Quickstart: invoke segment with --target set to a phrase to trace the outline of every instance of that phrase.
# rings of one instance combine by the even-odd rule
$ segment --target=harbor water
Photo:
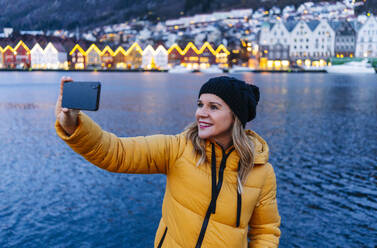
[[[102,92],[99,112],[87,112],[102,128],[119,136],[133,136],[157,134],[175,134],[181,132],[193,119],[199,87],[209,78],[218,75],[204,74],[63,72],[1,72],[0,80],[0,247],[131,247],[138,248],[153,247],[154,236],[161,216],[161,208],[166,179],[164,175],[135,175],[111,173],[97,168],[75,153],[57,137],[54,127],[54,108],[59,89],[59,81],[62,76],[69,76],[78,81],[102,81]],[[277,193],[279,212],[282,218],[280,247],[377,247],[377,75],[340,75],[320,73],[246,73],[231,75],[255,84],[260,87],[261,97],[257,110],[257,118],[246,126],[256,131],[268,142],[270,149],[270,161],[274,167],[277,179],[278,189]]]

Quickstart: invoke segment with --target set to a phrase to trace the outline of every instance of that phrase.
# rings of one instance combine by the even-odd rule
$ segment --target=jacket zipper
[[[216,160],[214,144],[212,144],[212,164],[211,168],[212,180],[212,194],[210,203],[205,216],[195,248],[201,248],[208,225],[211,214],[215,214],[216,208],[216,202],[220,192],[222,186],[224,170],[226,165],[226,161],[231,152],[235,149],[234,148],[229,151],[227,155],[223,149],[223,156],[220,165],[218,182],[216,185]]]
[[[157,248],[161,248],[165,238],[167,231],[168,228],[166,227],[163,235],[157,247]]]

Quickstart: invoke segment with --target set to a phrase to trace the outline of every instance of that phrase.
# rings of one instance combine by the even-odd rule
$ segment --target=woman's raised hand
[[[72,82],[73,80],[69,77],[62,77],[60,87],[60,93],[57,100],[55,111],[56,118],[61,126],[68,135],[72,135],[76,129],[78,124],[78,116],[79,110],[75,110],[66,108],[62,108],[63,87],[64,83],[67,82]]]

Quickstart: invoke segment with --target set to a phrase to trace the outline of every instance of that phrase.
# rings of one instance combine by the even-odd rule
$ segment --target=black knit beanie
[[[214,94],[219,97],[225,102],[227,103],[230,108],[239,119],[245,128],[246,123],[254,119],[256,115],[256,107],[260,98],[259,87],[246,83],[233,77],[221,76],[220,77],[210,78],[206,83],[202,85],[198,97],[205,93],[209,93]]]

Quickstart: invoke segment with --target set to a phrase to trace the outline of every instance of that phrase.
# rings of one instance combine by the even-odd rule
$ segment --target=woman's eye
[[[213,110],[217,110],[219,108],[217,106],[213,105],[212,105],[209,107]]]
[[[204,105],[201,103],[197,103],[198,108],[199,107],[202,107]]]

